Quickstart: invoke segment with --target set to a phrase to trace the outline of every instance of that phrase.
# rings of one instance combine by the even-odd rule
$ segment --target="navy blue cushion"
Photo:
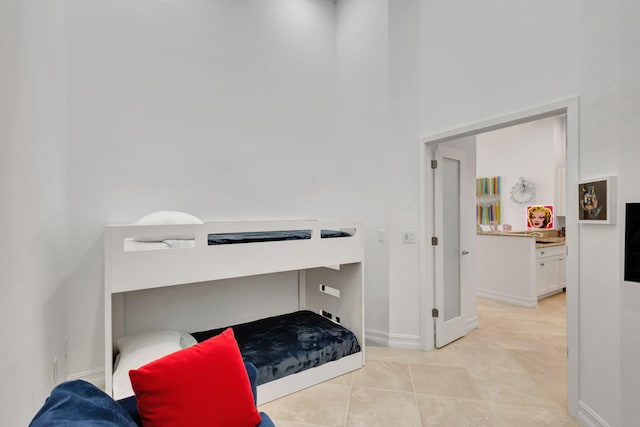
[[[92,384],[82,380],[66,381],[55,387],[43,406],[30,423],[30,427],[67,426],[71,427],[94,426],[138,427],[137,425],[124,409],[109,396]]]
[[[72,427],[104,426],[137,427],[142,425],[138,412],[136,398],[133,396],[116,401],[92,384],[82,380],[66,381],[55,387],[43,406],[30,423],[30,427],[47,427],[51,426]],[[245,361],[245,367],[247,371],[255,400],[256,392],[256,384],[257,368],[251,363]],[[261,423],[256,427],[275,427],[271,419],[265,413],[261,412]]]
[[[256,367],[253,363],[245,361],[245,365],[252,389],[253,394],[255,403],[257,394],[257,387],[256,382],[258,371]],[[261,419],[261,423],[257,427],[275,427],[275,426],[269,416],[263,412],[260,412]]]
[[[131,418],[138,426],[142,426],[142,422],[139,415],[137,404],[137,400],[134,394],[133,396],[118,400],[117,402],[128,414]]]
[[[269,417],[268,415],[263,412],[260,412],[261,419],[261,423],[257,426],[255,427],[275,427],[274,423],[273,422]]]

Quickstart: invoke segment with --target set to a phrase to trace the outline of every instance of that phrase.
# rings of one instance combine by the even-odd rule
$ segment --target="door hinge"
[[[438,244],[438,237],[433,237],[432,236],[431,241],[432,246],[437,246]]]
[[[436,169],[438,166],[438,161],[436,160],[431,160],[431,167],[432,169]]]
[[[432,311],[432,317],[437,318],[439,317],[439,310],[437,308],[433,308]]]

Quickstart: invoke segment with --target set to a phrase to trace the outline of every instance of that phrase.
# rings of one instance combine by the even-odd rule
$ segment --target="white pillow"
[[[198,224],[203,224],[203,221],[192,215],[183,212],[173,211],[158,211],[153,213],[146,215],[135,222],[135,225],[165,225]],[[167,240],[190,240],[194,239],[194,235],[180,235],[172,234],[170,235],[159,235],[135,237],[135,240],[141,242],[155,242]]]
[[[126,336],[117,341],[119,352],[118,361],[113,374],[113,397],[117,400],[130,396],[134,394],[130,381],[129,372],[132,369],[136,369],[150,362],[158,359],[179,350],[183,348],[181,342],[182,334],[176,331],[155,331]],[[183,340],[187,340],[186,336]]]
[[[197,340],[191,335],[187,333],[181,333],[180,342],[180,343],[181,348],[187,348],[197,344]]]
[[[183,212],[175,211],[158,211],[144,216],[135,222],[136,225],[161,225],[184,224],[203,224],[203,221],[192,215]]]

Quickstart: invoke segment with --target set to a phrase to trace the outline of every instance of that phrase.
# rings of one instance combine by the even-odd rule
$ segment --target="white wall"
[[[206,220],[226,219],[313,218],[351,218],[365,221],[367,264],[366,277],[367,329],[389,330],[388,242],[378,242],[377,229],[387,230],[389,218],[388,196],[394,183],[390,178],[388,136],[387,1],[334,3],[326,0],[284,0],[240,2],[228,0],[213,2],[73,2],[69,9],[70,221],[74,230],[71,251],[70,289],[89,304],[70,310],[70,370],[78,373],[102,366],[102,225],[111,222],[129,222],[151,211],[161,209],[185,210]]]
[[[69,3],[68,14],[70,178],[70,224],[72,228],[70,290],[82,304],[69,308],[70,371],[76,373],[103,367],[103,331],[102,235],[104,223],[130,222],[151,211],[166,209],[186,211],[207,220],[227,219],[312,218],[358,218],[362,213],[345,201],[359,198],[363,173],[351,173],[357,149],[342,149],[336,142],[335,102],[336,40],[335,4],[321,0],[167,2],[81,1]]]
[[[531,3],[526,1],[467,3],[463,10],[455,3],[422,1],[422,132],[427,135],[538,106],[571,96],[580,95],[580,177],[587,178],[611,174],[618,175],[621,202],[640,198],[636,183],[640,177],[637,165],[640,151],[635,141],[639,135],[637,121],[640,60],[631,53],[638,50],[638,29],[635,22],[640,13],[640,5],[622,0],[604,3],[591,0],[559,2],[547,1]],[[568,250],[580,250],[580,380],[579,397],[581,405],[611,426],[634,425],[639,411],[634,405],[640,392],[637,377],[640,349],[637,340],[621,340],[621,333],[632,333],[640,309],[639,286],[621,283],[622,221],[621,216],[616,226],[580,226],[580,247]],[[546,31],[538,31],[542,22]]]
[[[558,148],[559,144],[557,139],[564,141],[563,135],[556,130],[562,127],[563,117],[552,117],[477,135],[477,178],[501,176],[501,224],[511,224],[514,230],[526,230],[527,226],[526,205],[531,204],[555,205],[556,168],[564,163]],[[518,204],[511,200],[510,196],[513,185],[519,182],[520,176],[535,185],[536,193],[535,200],[527,204]]]
[[[12,307],[2,313],[9,319],[37,321],[42,315],[57,315],[32,331],[34,361],[11,355],[10,360],[23,360],[25,367],[37,364],[36,381],[23,383],[29,399],[13,394],[26,404],[16,412],[22,421],[33,414],[50,388],[51,361],[68,336],[69,356],[60,375],[91,375],[103,368],[103,330],[102,231],[105,223],[130,222],[152,210],[181,209],[206,219],[355,218],[366,222],[368,316],[371,330],[389,330],[388,244],[400,234],[378,243],[377,229],[388,231],[388,196],[394,183],[390,178],[388,135],[388,64],[386,19],[387,1],[343,4],[339,23],[335,3],[323,0],[283,0],[242,2],[223,0],[215,2],[127,2],[73,1],[25,6],[16,2],[6,6],[7,35],[17,37],[25,24],[27,41],[19,40],[2,54],[3,64],[29,67],[33,74],[21,81],[22,69],[7,69],[7,106],[14,114],[7,123],[33,133],[34,150],[2,157],[14,167],[3,169],[3,202],[22,201],[19,179],[36,188],[23,196],[47,195],[10,214],[38,225],[39,245],[64,247],[43,254],[42,265],[27,253],[12,249],[37,277],[33,287],[5,294]],[[18,312],[14,302],[24,300],[23,291],[44,297],[59,285],[61,294],[45,310],[35,297],[31,311]],[[7,272],[6,282],[26,280],[20,264]],[[13,105],[22,91],[33,98],[24,110]],[[19,381],[12,372],[7,390],[16,390]],[[59,19],[42,25],[42,18],[52,15]],[[50,197],[57,205],[40,210]],[[45,115],[38,107],[56,111]],[[41,88],[37,98],[30,88]],[[41,158],[38,151],[55,155]],[[54,56],[59,63],[44,63]],[[14,146],[25,142],[14,137]],[[49,145],[41,147],[47,134]]]
[[[640,344],[637,339],[637,322],[640,315],[640,286],[636,283],[623,283],[624,219],[624,202],[640,202],[640,171],[638,167],[640,128],[637,118],[640,111],[640,57],[629,52],[638,52],[640,33],[636,20],[640,13],[640,6],[637,2],[618,0],[605,5],[597,1],[584,1],[582,5],[582,43],[580,47],[581,68],[585,71],[578,76],[581,85],[580,170],[583,179],[617,174],[618,200],[618,216],[616,225],[601,227],[585,225],[581,226],[581,302],[581,328],[583,335],[585,375],[581,384],[581,396],[586,403],[597,402],[598,408],[607,404],[607,409],[598,412],[612,426],[628,426],[637,424],[640,413],[638,405],[640,360]]]
[[[53,359],[58,358],[58,379],[65,379],[67,374],[63,339],[66,334],[66,292],[64,281],[67,270],[66,254],[67,246],[66,208],[67,188],[67,162],[64,43],[64,5],[61,1],[31,2],[9,0],[0,2],[0,175],[0,225],[3,238],[0,242],[0,315],[2,351],[0,358],[0,375],[4,384],[0,393],[0,426],[26,426],[53,385]]]
[[[371,333],[386,333],[389,329],[389,269],[388,248],[390,244],[390,235],[387,202],[392,186],[387,160],[390,149],[387,143],[389,135],[388,100],[388,23],[387,0],[351,0],[337,2],[337,27],[336,38],[337,60],[337,93],[336,112],[338,137],[335,141],[335,159],[342,166],[338,170],[331,166],[331,174],[337,180],[336,187],[343,186],[349,195],[349,199],[337,201],[345,209],[355,208],[355,198],[367,204],[356,209],[366,209],[359,216],[367,221],[365,247],[366,258],[365,285],[365,317],[366,329]],[[381,243],[378,238],[379,229],[388,237]]]
[[[419,158],[418,151],[420,120],[420,94],[418,90],[420,78],[418,41],[420,28],[419,0],[388,0],[388,34],[389,106],[390,134],[386,142],[387,150],[388,185],[390,189],[385,205],[388,220],[389,262],[389,343],[394,346],[414,348],[419,346],[420,333],[419,276],[419,258],[418,249],[421,240],[428,237],[418,235],[416,244],[403,243],[401,237],[404,230],[415,231],[419,222],[419,213],[414,201],[419,197],[419,179],[405,180],[407,174],[417,178],[419,171]]]
[[[298,310],[298,272],[288,272],[217,281],[214,286],[209,282],[191,284],[183,286],[173,286],[126,293],[123,310],[125,319],[124,331],[125,335],[151,330],[166,329],[195,332],[219,328]],[[238,307],[247,308],[239,310]]]
[[[639,68],[638,50],[640,5],[629,0],[512,1],[466,2],[464,8],[453,2],[378,0],[374,2],[309,0],[160,2],[97,1],[27,2],[8,0],[0,5],[1,130],[3,147],[0,201],[12,210],[2,210],[2,224],[8,224],[2,249],[2,319],[8,330],[28,330],[3,365],[2,423],[22,426],[47,392],[50,358],[62,352],[60,340],[69,333],[69,372],[76,373],[102,367],[102,224],[109,222],[129,222],[154,209],[182,209],[207,219],[295,217],[358,218],[367,221],[367,281],[375,283],[367,297],[368,326],[412,337],[418,330],[416,247],[398,245],[398,230],[418,227],[418,138],[580,94],[580,177],[618,176],[619,204],[639,200],[638,140]],[[640,342],[633,340],[640,311],[640,286],[622,282],[623,220],[621,208],[616,226],[581,226],[580,235],[580,399],[583,405],[611,426],[633,425],[638,416]],[[411,112],[415,106],[412,94],[418,94],[419,114],[414,140]],[[386,229],[389,242],[376,243],[378,228]],[[69,98],[68,117],[63,105],[66,84]],[[419,8],[419,30],[411,11]],[[418,55],[404,55],[402,46]],[[67,50],[67,80],[63,62]]]

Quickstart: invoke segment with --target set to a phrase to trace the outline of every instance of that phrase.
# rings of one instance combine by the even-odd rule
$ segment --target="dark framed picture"
[[[615,176],[609,176],[596,179],[581,181],[578,186],[578,223],[605,224],[615,224]]]

